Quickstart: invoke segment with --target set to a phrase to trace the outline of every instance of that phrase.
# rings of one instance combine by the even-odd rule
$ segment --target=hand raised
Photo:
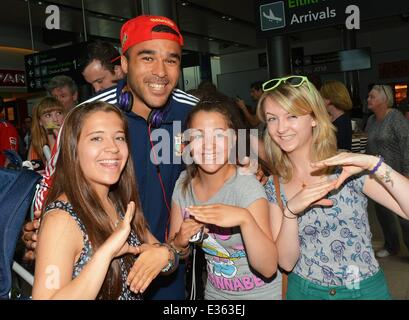
[[[245,101],[239,98],[235,98],[237,99],[235,100],[237,105],[240,109],[245,109],[247,108],[245,104]]]
[[[324,198],[330,191],[334,189],[337,182],[337,180],[332,181],[328,181],[304,187],[293,197],[288,201],[287,205],[293,214],[298,214],[302,212],[307,208],[313,205],[331,206],[333,204],[331,200]]]
[[[126,213],[123,220],[120,221],[112,235],[104,242],[103,247],[107,249],[110,253],[113,258],[120,256],[127,253],[138,254],[139,252],[137,248],[129,245],[127,241],[129,235],[131,230],[131,223],[133,219],[135,210],[135,203],[132,201],[128,204]]]
[[[356,153],[343,152],[333,157],[320,161],[311,164],[312,167],[320,168],[334,166],[342,166],[342,171],[340,175],[337,180],[335,188],[339,188],[345,180],[351,176],[359,173],[365,170],[369,170],[375,167],[379,160],[380,159],[374,156]]]
[[[205,224],[212,224],[221,227],[231,227],[240,226],[244,222],[247,215],[250,214],[248,210],[244,208],[233,206],[221,204],[211,204],[213,205],[193,206],[188,207],[189,213],[198,221]]]

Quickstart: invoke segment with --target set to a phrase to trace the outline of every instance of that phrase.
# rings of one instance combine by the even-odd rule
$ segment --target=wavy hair
[[[103,208],[102,204],[96,193],[86,179],[80,165],[77,147],[85,120],[97,112],[115,113],[122,121],[126,139],[129,149],[129,134],[127,122],[119,108],[104,102],[98,101],[84,104],[71,110],[65,119],[61,134],[60,152],[58,158],[52,186],[43,208],[63,194],[65,194],[73,209],[84,224],[94,252],[101,246],[114,231],[110,222],[110,218]],[[128,202],[135,201],[136,211],[131,227],[141,241],[143,241],[147,226],[142,212],[138,194],[133,162],[130,154],[128,159],[117,183],[111,186],[108,195],[117,210],[125,213]],[[98,297],[102,299],[117,299],[121,291],[121,270],[119,260],[115,258],[111,263]],[[125,255],[124,260],[128,271],[135,260],[132,255]]]
[[[272,99],[290,114],[300,116],[309,114],[316,120],[317,124],[313,129],[311,149],[312,161],[318,161],[335,155],[337,148],[335,132],[335,128],[331,122],[323,99],[320,94],[312,83],[305,82],[297,87],[285,83],[270,91],[264,92],[258,103],[257,110],[257,115],[262,122],[266,123],[265,107]],[[283,178],[285,182],[291,181],[293,174],[293,166],[288,156],[270,136],[269,134],[264,134],[264,141],[267,155],[273,167],[275,172]],[[324,169],[321,174],[331,173],[331,169]]]

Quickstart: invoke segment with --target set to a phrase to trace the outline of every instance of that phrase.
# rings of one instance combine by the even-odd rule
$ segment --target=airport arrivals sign
[[[334,25],[345,25],[350,20],[358,19],[365,20],[382,17],[396,15],[409,12],[409,1],[393,0],[386,1],[382,0],[285,0],[278,1],[266,0],[256,0],[256,21],[258,21],[257,35],[262,38],[276,35],[302,31],[315,28],[327,27]]]

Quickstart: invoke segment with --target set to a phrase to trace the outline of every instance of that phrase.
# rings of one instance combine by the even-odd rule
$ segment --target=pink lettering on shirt
[[[210,273],[208,275],[208,279],[210,282],[216,289],[230,291],[249,291],[255,289],[255,288],[264,286],[265,282],[259,278],[254,275],[250,276],[247,275],[242,277],[234,277],[233,279],[229,279]]]

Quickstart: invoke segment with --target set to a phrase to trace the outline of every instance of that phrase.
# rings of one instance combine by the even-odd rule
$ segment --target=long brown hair
[[[49,143],[47,137],[47,133],[45,129],[40,123],[40,119],[43,114],[54,111],[59,111],[64,115],[64,108],[60,101],[53,97],[46,97],[41,99],[39,103],[34,106],[32,114],[31,137],[32,135],[31,143],[32,147],[38,156],[45,165],[46,159],[43,152],[43,147]]]
[[[81,105],[73,109],[65,119],[61,134],[60,152],[57,160],[53,183],[45,204],[44,208],[64,193],[77,215],[84,224],[94,252],[98,249],[109,236],[114,232],[108,215],[104,210],[99,198],[85,178],[79,162],[77,150],[78,142],[85,120],[94,113],[99,111],[116,114],[122,121],[126,139],[129,149],[129,134],[127,122],[120,110],[114,106],[100,101]],[[138,195],[133,163],[130,155],[117,183],[110,188],[109,197],[115,207],[125,213],[128,203],[134,200],[136,207],[135,216],[131,227],[141,241],[144,240],[147,227],[142,211]],[[122,286],[119,259],[114,259],[111,264],[98,296],[101,299],[117,299],[120,294]],[[132,255],[125,255],[124,259],[127,269],[131,267],[134,261]]]

